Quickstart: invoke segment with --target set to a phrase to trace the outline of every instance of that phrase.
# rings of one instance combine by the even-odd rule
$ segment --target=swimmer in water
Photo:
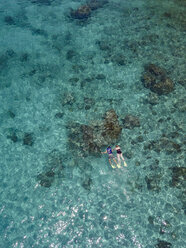
[[[113,165],[112,160],[114,161],[117,166],[117,162],[112,152],[112,150],[110,146],[106,148],[108,149],[104,152],[102,152],[102,154],[106,154],[107,152],[108,156],[109,162],[113,169],[114,167],[115,169],[115,165]]]
[[[116,147],[112,150],[116,150],[117,154],[117,156],[118,164],[121,165],[121,158],[123,160],[124,166],[128,167],[127,166],[127,165],[123,156],[122,153],[120,146],[116,145]]]

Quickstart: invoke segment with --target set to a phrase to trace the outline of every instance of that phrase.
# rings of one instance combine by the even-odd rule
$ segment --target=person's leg
[[[124,156],[123,158],[122,152],[120,155],[123,161],[125,161]]]
[[[109,162],[112,168],[116,168],[114,164],[112,162],[110,158],[109,161]],[[117,163],[116,162],[116,164],[117,164]]]
[[[120,154],[117,154],[117,156],[118,164],[121,165]]]
[[[117,166],[117,162],[115,158],[113,158],[114,161]]]
[[[125,164],[123,165],[127,167],[127,165],[124,158],[122,154],[120,154],[122,159],[124,163]]]

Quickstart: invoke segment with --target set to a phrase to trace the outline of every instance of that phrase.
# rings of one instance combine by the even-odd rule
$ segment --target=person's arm
[[[107,149],[105,152],[101,152],[102,154],[106,154],[107,153]]]

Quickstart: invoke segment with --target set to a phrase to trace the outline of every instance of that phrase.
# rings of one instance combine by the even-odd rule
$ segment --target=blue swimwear
[[[112,154],[112,150],[109,146],[109,148],[107,148],[107,152],[108,154]]]
[[[109,146],[109,148],[107,148],[107,152],[109,156],[109,159],[114,159],[114,155],[112,154],[112,150]]]

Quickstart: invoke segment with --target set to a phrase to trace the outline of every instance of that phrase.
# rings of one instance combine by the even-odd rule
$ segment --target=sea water
[[[186,246],[185,237],[186,226],[185,217],[185,187],[184,152],[185,148],[184,133],[185,129],[184,122],[186,108],[185,101],[185,1],[167,0],[162,1],[142,0],[128,1],[124,0],[92,1],[100,4],[87,19],[76,19],[71,16],[72,11],[88,3],[78,0],[0,0],[0,146],[0,196],[0,248],[17,247],[68,247],[100,247],[111,248],[120,247],[135,248],[169,247],[182,248]],[[107,155],[91,154],[85,156],[78,144],[72,145],[76,137],[70,137],[72,123],[87,125],[102,122],[106,111],[111,109],[116,112],[122,131],[117,140],[110,145],[120,145],[128,166],[114,169],[109,164]],[[165,70],[174,83],[174,90],[167,95],[159,95],[144,87],[141,79],[144,72],[144,66],[149,63],[157,65]],[[123,120],[129,114],[139,119],[140,125],[130,128],[125,127]],[[106,150],[106,143],[100,149]]]

